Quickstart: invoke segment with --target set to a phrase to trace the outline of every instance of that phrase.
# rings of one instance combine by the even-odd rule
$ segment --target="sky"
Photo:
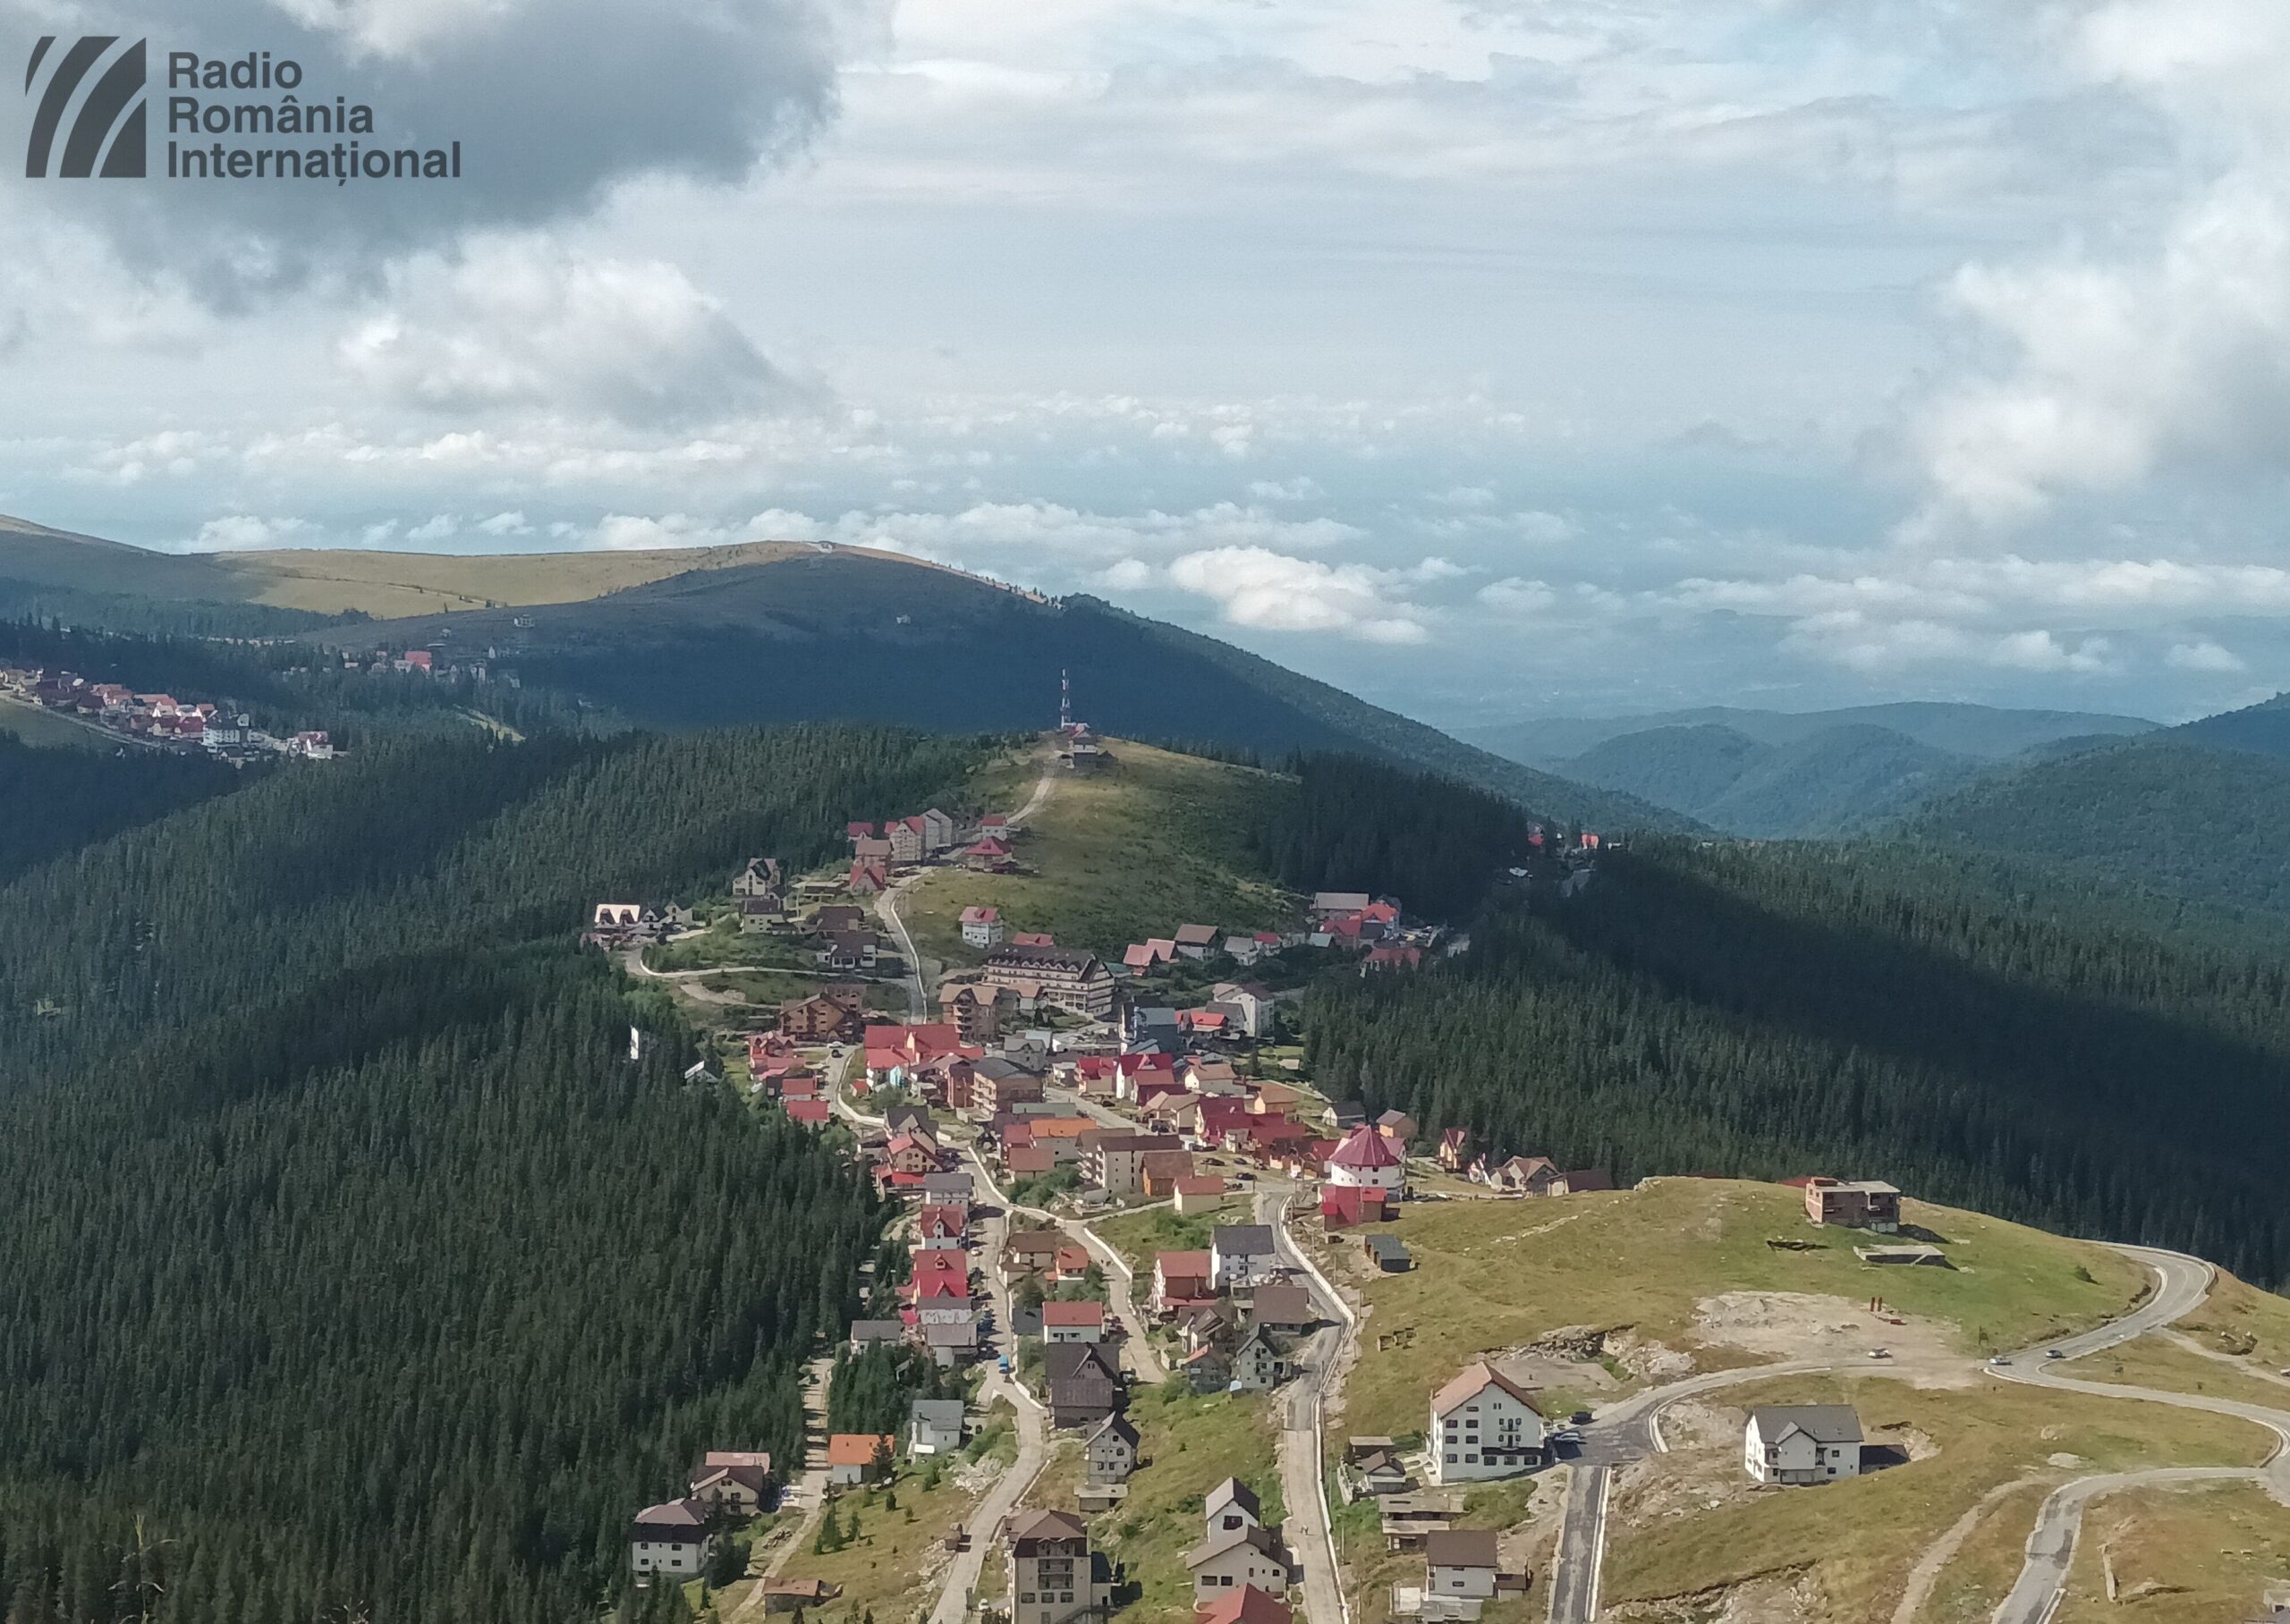
[[[20,179],[37,89],[10,105],[0,223],[0,512],[171,550],[310,546],[461,551],[661,546],[791,537],[866,543],[1182,622],[1444,726],[1728,703],[1789,709],[1925,698],[2188,717],[2270,697],[2290,671],[2290,9],[2270,0],[207,0],[199,7],[0,0],[0,58],[23,60],[41,35],[148,35],[154,49],[296,60],[309,97],[368,101],[384,140],[462,143],[461,180],[327,183]]]

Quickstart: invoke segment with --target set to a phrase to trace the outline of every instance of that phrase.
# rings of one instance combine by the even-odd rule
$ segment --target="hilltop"
[[[437,650],[443,659],[489,650],[502,672],[624,723],[680,729],[799,721],[861,720],[955,733],[1037,731],[1055,718],[1061,674],[1070,672],[1081,716],[1107,733],[1276,757],[1302,751],[1349,749],[1493,789],[1554,820],[1613,828],[1691,828],[1678,813],[1514,763],[1221,642],[1082,596],[1059,600],[902,555],[828,544],[768,542],[718,549],[457,556],[355,551],[163,554],[7,520],[0,522],[0,614],[52,614],[87,627],[213,636],[299,636],[335,651]]]

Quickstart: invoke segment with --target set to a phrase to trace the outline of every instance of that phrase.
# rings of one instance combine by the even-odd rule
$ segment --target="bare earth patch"
[[[1760,1576],[1739,1584],[1689,1595],[1654,1601],[1623,1603],[1602,1610],[1600,1616],[1630,1624],[1833,1624],[1819,1587],[1811,1572]]]
[[[1865,1304],[1840,1298],[1778,1291],[1737,1291],[1702,1299],[1698,1304],[1693,1331],[1706,1343],[1746,1349],[1780,1361],[1853,1357],[1876,1348],[1888,1349],[1897,1374],[1909,1374],[1903,1366],[1919,1366],[1919,1385],[1935,1384],[1921,1378],[1925,1373],[1945,1373],[1951,1385],[1972,1379],[1962,1356],[1952,1349],[1946,1332],[1936,1324],[1913,1320],[1894,1325],[1870,1313]]]

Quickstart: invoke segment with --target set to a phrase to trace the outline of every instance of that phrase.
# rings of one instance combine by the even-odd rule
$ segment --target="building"
[[[644,1509],[634,1518],[630,1533],[632,1567],[637,1574],[659,1574],[680,1577],[700,1574],[713,1546],[707,1506],[688,1497]]]
[[[1212,1304],[1217,1296],[1211,1282],[1211,1255],[1205,1251],[1165,1251],[1157,1253],[1150,1304],[1158,1314],[1173,1315],[1188,1308]]]
[[[1105,1305],[1096,1301],[1046,1300],[1041,1306],[1044,1341],[1048,1343],[1096,1343],[1105,1340]]]
[[[1205,959],[1216,947],[1219,935],[1215,926],[1195,924],[1179,926],[1171,939],[1178,955],[1190,960]]]
[[[1425,1536],[1426,1594],[1449,1602],[1481,1603],[1495,1596],[1497,1586],[1497,1535],[1495,1531],[1446,1529],[1431,1531]],[[1476,1610],[1455,1610],[1463,1617],[1476,1617]]]
[[[917,1399],[911,1402],[909,1451],[915,1457],[954,1452],[962,1448],[964,1441],[964,1402],[959,1399]]]
[[[1080,1139],[1083,1175],[1113,1196],[1134,1194],[1141,1186],[1146,1157],[1155,1152],[1183,1153],[1183,1141],[1177,1136],[1132,1133],[1117,1129],[1098,1129],[1083,1134]]]
[[[1442,1485],[1517,1476],[1542,1464],[1544,1445],[1543,1417],[1529,1393],[1482,1360],[1468,1366],[1431,1398],[1428,1434],[1432,1483]]]
[[[1220,1175],[1196,1175],[1177,1178],[1174,1185],[1175,1207],[1179,1215],[1192,1215],[1215,1210],[1224,1203],[1226,1194],[1225,1181]]]
[[[742,1520],[752,1517],[761,1511],[769,1497],[771,1458],[767,1451],[710,1451],[692,1471],[689,1482],[689,1498],[717,1512]]]
[[[1808,1219],[1815,1224],[1862,1228],[1882,1233],[1896,1232],[1900,1225],[1900,1191],[1887,1182],[1870,1180],[1847,1181],[1816,1176],[1806,1181],[1804,1194]]]
[[[1284,1594],[1293,1583],[1293,1572],[1286,1552],[1276,1533],[1253,1526],[1210,1532],[1202,1544],[1187,1554],[1186,1562],[1193,1579],[1195,1609],[1212,1606],[1242,1586],[1251,1586],[1272,1595]]]
[[[971,1062],[971,1095],[973,1113],[987,1119],[1012,1112],[1020,1105],[1041,1104],[1045,1097],[1043,1078],[1013,1061],[998,1056],[988,1056]]]
[[[1073,1514],[1047,1510],[1016,1514],[1008,1525],[1007,1592],[1010,1624],[1069,1624],[1074,1620],[1104,1619],[1110,1610],[1112,1588],[1109,1568],[1101,1553],[1092,1552],[1086,1527]]]
[[[852,1322],[848,1337],[849,1346],[853,1353],[863,1352],[866,1349],[878,1343],[897,1343],[904,1340],[905,1327],[902,1320],[895,1318],[883,1319],[861,1319]]]
[[[1052,1425],[1060,1428],[1093,1425],[1124,1407],[1125,1397],[1115,1353],[1104,1343],[1053,1343],[1045,1346],[1043,1369]]]
[[[1006,990],[971,980],[950,980],[941,983],[938,994],[942,1020],[955,1026],[964,1045],[982,1047],[996,1042],[1000,1038],[1003,1011],[1005,1002],[1014,1007],[1014,1000]]]
[[[1502,1191],[1539,1197],[1553,1194],[1552,1186],[1561,1176],[1560,1170],[1548,1158],[1539,1156],[1513,1156],[1494,1169],[1485,1180],[1492,1187]]]
[[[1249,1315],[1250,1324],[1277,1335],[1294,1335],[1313,1328],[1319,1321],[1311,1304],[1309,1290],[1300,1284],[1264,1284],[1256,1290]]]
[[[1275,1277],[1280,1267],[1274,1232],[1268,1224],[1218,1225],[1212,1231],[1210,1284],[1220,1294],[1248,1290]]]
[[[1375,1128],[1363,1126],[1349,1131],[1328,1158],[1326,1166],[1327,1182],[1339,1188],[1372,1188],[1396,1193],[1403,1186],[1404,1175],[1403,1157],[1391,1140]]]
[[[1285,1603],[1252,1585],[1243,1585],[1237,1589],[1224,1592],[1215,1603],[1196,1607],[1194,1624],[1292,1624],[1293,1614]]]
[[[1404,1243],[1396,1237],[1385,1232],[1363,1237],[1363,1248],[1370,1260],[1383,1273],[1395,1273],[1405,1272],[1412,1268],[1412,1257]]]
[[[994,948],[1002,943],[1004,931],[997,909],[990,906],[972,905],[963,909],[960,917],[961,935],[965,944],[976,949],[984,950]]]
[[[827,1456],[830,1485],[857,1485],[872,1480],[878,1475],[881,1463],[890,1459],[897,1442],[893,1435],[836,1434],[828,1437]]]
[[[990,953],[984,965],[984,978],[997,985],[1037,987],[1039,1000],[1100,1020],[1112,1013],[1115,981],[1098,957],[1085,950],[1052,947],[1024,947],[1005,943]]]
[[[774,1578],[762,1581],[763,1611],[767,1615],[793,1613],[818,1608],[841,1595],[842,1586],[819,1579]]]
[[[1125,1417],[1117,1414],[1107,1417],[1085,1440],[1083,1449],[1088,1483],[1099,1486],[1124,1482],[1139,1463],[1140,1434]]]
[[[1761,1484],[1804,1484],[1859,1476],[1863,1433],[1855,1410],[1846,1404],[1763,1407],[1751,1411],[1744,1432],[1744,1468],[1751,1478]]]
[[[1228,1385],[1236,1391],[1265,1391],[1287,1380],[1290,1367],[1262,1327],[1255,1327],[1243,1335],[1227,1358]]]

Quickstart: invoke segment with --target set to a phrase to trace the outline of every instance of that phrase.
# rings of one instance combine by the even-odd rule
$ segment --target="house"
[[[636,1515],[630,1532],[632,1568],[638,1574],[661,1574],[682,1577],[700,1574],[713,1546],[708,1508],[696,1500],[686,1498],[646,1508]]]
[[[1014,1515],[1008,1524],[1006,1587],[1009,1624],[1069,1624],[1081,1620],[1103,1620],[1110,1609],[1112,1591],[1110,1567],[1102,1553],[1091,1552],[1088,1531],[1077,1516],[1064,1512],[1043,1510]]]
[[[1404,1155],[1410,1144],[1419,1136],[1420,1128],[1413,1117],[1394,1108],[1382,1112],[1376,1120],[1377,1129]]]
[[[1214,1303],[1217,1295],[1212,1284],[1212,1259],[1209,1251],[1160,1251],[1156,1256],[1150,1303],[1155,1311],[1167,1316],[1188,1308]]]
[[[1402,1493],[1407,1489],[1410,1479],[1404,1462],[1395,1450],[1387,1446],[1371,1449],[1359,1455],[1352,1463],[1352,1469],[1361,1490],[1368,1494],[1380,1496]]]
[[[1804,1196],[1807,1216],[1814,1224],[1863,1228],[1880,1233],[1896,1233],[1900,1221],[1900,1191],[1890,1184],[1873,1180],[1844,1180],[1815,1176],[1805,1182]]]
[[[1209,1008],[1228,1012],[1233,1018],[1232,1025],[1241,1035],[1252,1038],[1262,1038],[1271,1036],[1274,1028],[1276,1005],[1272,994],[1263,987],[1251,983],[1218,983],[1212,990]]]
[[[885,825],[884,837],[888,846],[890,860],[895,865],[909,866],[920,863],[926,854],[923,823],[918,816],[893,820]]]
[[[1744,1431],[1744,1469],[1757,1483],[1803,1484],[1859,1476],[1863,1434],[1856,1411],[1849,1405],[1766,1406],[1751,1411]]]
[[[981,950],[993,948],[1002,942],[1004,932],[997,908],[973,904],[963,909],[960,916],[961,936],[966,945]]]
[[[835,904],[818,908],[810,919],[810,929],[815,933],[827,935],[860,929],[864,926],[867,916],[866,910],[859,906],[849,904]]]
[[[972,1111],[987,1119],[1011,1112],[1019,1105],[1042,1103],[1046,1095],[1043,1078],[1017,1062],[1001,1056],[987,1056],[972,1062]]]
[[[1265,1526],[1260,1498],[1237,1478],[1228,1477],[1212,1487],[1204,1499],[1204,1517],[1208,1532],[1212,1535],[1249,1528],[1260,1528]]]
[[[1560,1170],[1548,1158],[1539,1156],[1514,1156],[1499,1165],[1488,1177],[1488,1182],[1497,1190],[1539,1197],[1552,1194],[1552,1183],[1560,1178]]]
[[[1272,1595],[1252,1585],[1244,1584],[1236,1589],[1224,1592],[1215,1603],[1195,1608],[1195,1624],[1293,1624],[1293,1611]]]
[[[1370,906],[1373,900],[1368,893],[1323,892],[1315,893],[1310,908],[1311,916],[1316,919],[1360,914]]]
[[[925,856],[935,856],[954,847],[956,842],[957,826],[954,818],[939,808],[930,808],[910,822],[920,825]]]
[[[1437,1160],[1443,1170],[1452,1172],[1461,1172],[1469,1163],[1468,1137],[1466,1130],[1460,1128],[1451,1128],[1442,1131],[1436,1152]]]
[[[939,1368],[949,1369],[975,1357],[978,1351],[979,1327],[975,1313],[971,1313],[949,1319],[932,1320],[919,1326],[923,1343]]]
[[[954,1452],[962,1448],[964,1441],[964,1402],[960,1399],[917,1399],[911,1402],[909,1451],[912,1455],[927,1456]]]
[[[1422,948],[1412,943],[1383,943],[1371,949],[1362,961],[1362,972],[1420,968],[1422,961]]]
[[[1433,1396],[1429,1408],[1429,1442],[1432,1483],[1445,1484],[1517,1476],[1541,1464],[1544,1441],[1543,1417],[1529,1393],[1482,1360],[1468,1366]]]
[[[1218,1225],[1212,1231],[1210,1286],[1220,1294],[1251,1290],[1276,1275],[1280,1267],[1274,1231],[1268,1224]]]
[[[761,1511],[769,1496],[771,1458],[768,1452],[757,1451],[708,1451],[689,1477],[688,1497],[720,1514],[743,1520]]]
[[[1611,1173],[1607,1169],[1592,1168],[1562,1171],[1552,1182],[1549,1194],[1562,1196],[1615,1190],[1616,1186]]]
[[[1194,1162],[1191,1152],[1179,1148],[1146,1151],[1139,1158],[1138,1188],[1151,1201],[1169,1201],[1177,1197],[1179,1185],[1194,1179]]]
[[[1096,1301],[1046,1300],[1041,1307],[1044,1341],[1050,1343],[1098,1342],[1105,1339],[1105,1305]]]
[[[1125,1397],[1115,1354],[1106,1343],[1065,1343],[1045,1345],[1043,1365],[1048,1407],[1053,1426],[1060,1428],[1091,1425],[1123,1408]]]
[[[977,872],[1001,872],[1014,868],[1011,846],[997,836],[988,833],[964,849],[961,854],[964,867]]]
[[[918,1220],[918,1231],[920,1248],[927,1250],[959,1250],[966,1244],[968,1219],[967,1206],[960,1204],[929,1203],[921,1207]]]
[[[818,1607],[842,1595],[842,1586],[817,1578],[781,1578],[765,1579],[761,1585],[764,1611],[767,1615],[801,1612]]]
[[[1005,989],[987,985],[972,979],[949,979],[940,984],[938,994],[942,1019],[955,1026],[964,1045],[982,1047],[999,1040],[1005,1004],[1014,1009],[1015,1000]]]
[[[1236,1391],[1262,1391],[1285,1382],[1290,1374],[1289,1364],[1274,1346],[1270,1336],[1261,1326],[1249,1330],[1228,1356],[1228,1385]]]
[[[830,1485],[857,1485],[872,1480],[879,1475],[880,1463],[888,1459],[895,1448],[896,1439],[889,1434],[834,1434],[828,1437],[827,1457]]]
[[[1491,1599],[1497,1592],[1497,1536],[1495,1531],[1447,1529],[1428,1533],[1425,1542],[1426,1595],[1475,1603]]]
[[[1318,1324],[1319,1319],[1311,1304],[1309,1291],[1304,1286],[1291,1284],[1262,1284],[1256,1291],[1249,1313],[1249,1324],[1276,1335],[1293,1335],[1310,1330]]]
[[[879,1342],[896,1343],[904,1339],[905,1326],[900,1319],[856,1319],[852,1324],[848,1337],[850,1349],[856,1354]]]
[[[1320,1188],[1320,1211],[1325,1230],[1333,1231],[1387,1221],[1392,1216],[1392,1191],[1381,1188],[1354,1187],[1327,1183]]]
[[[1326,1170],[1327,1182],[1339,1188],[1371,1188],[1397,1193],[1404,1180],[1403,1155],[1389,1138],[1378,1129],[1362,1126],[1348,1132],[1327,1159]]]
[[[1387,1232],[1363,1237],[1363,1249],[1370,1261],[1382,1273],[1401,1273],[1412,1269],[1412,1257],[1402,1241],[1396,1237]]]
[[[1188,924],[1178,927],[1171,940],[1178,955],[1190,960],[1200,960],[1207,957],[1218,940],[1218,932],[1212,926]]]
[[[1196,1352],[1204,1347],[1221,1347],[1230,1338],[1234,1327],[1231,1318],[1222,1307],[1205,1305],[1188,1313],[1179,1321],[1179,1335],[1187,1353]]]
[[[878,965],[882,944],[879,934],[870,929],[857,929],[852,931],[830,933],[813,951],[814,961],[828,968],[845,971],[874,969]]]
[[[1188,1354],[1180,1367],[1193,1392],[1205,1393],[1226,1391],[1229,1387],[1231,1377],[1230,1362],[1223,1349],[1216,1344],[1203,1344]]]
[[[1226,1194],[1225,1180],[1214,1175],[1183,1176],[1175,1181],[1173,1191],[1175,1209],[1180,1215],[1191,1215],[1215,1210],[1223,1204]]]
[[[878,895],[888,887],[887,866],[880,862],[854,862],[849,871],[846,886],[853,895]]]
[[[1264,1527],[1253,1526],[1211,1532],[1202,1544],[1187,1554],[1186,1564],[1192,1576],[1196,1609],[1211,1606],[1239,1587],[1251,1586],[1273,1595],[1284,1594],[1293,1584],[1293,1573],[1285,1550],[1276,1534]]]
[[[1007,943],[990,953],[982,969],[985,979],[993,985],[1015,986],[1022,983],[1038,987],[1038,1000],[1090,1018],[1103,1019],[1112,1013],[1114,984],[1111,975],[1095,955],[1083,950],[1052,947],[1022,947]]]
[[[755,857],[748,859],[732,883],[732,893],[736,899],[764,898],[778,901],[783,899],[779,864],[776,858]]]
[[[1084,1441],[1083,1450],[1088,1482],[1100,1485],[1124,1482],[1138,1465],[1140,1434],[1125,1417],[1117,1414],[1107,1417]]]

